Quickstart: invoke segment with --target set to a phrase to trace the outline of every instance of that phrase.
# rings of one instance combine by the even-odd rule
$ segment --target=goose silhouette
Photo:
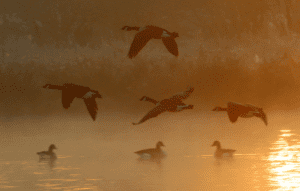
[[[136,56],[147,43],[149,41],[152,39],[162,39],[163,42],[168,51],[172,54],[176,56],[178,56],[178,48],[176,43],[175,40],[176,37],[179,37],[178,33],[174,32],[172,33],[168,31],[165,29],[155,26],[147,25],[149,26],[143,27],[133,27],[125,26],[121,29],[129,31],[134,30],[139,31],[135,36],[130,48],[128,55],[130,59],[131,59]]]
[[[156,148],[154,148],[146,149],[134,152],[135,153],[139,155],[140,157],[145,158],[156,158],[163,157],[164,155],[163,150],[162,152],[161,146],[165,146],[160,140],[158,143],[157,141]]]
[[[48,149],[48,151],[45,151],[37,152],[37,156],[38,154],[40,158],[40,160],[45,159],[55,159],[57,158],[55,153],[52,151],[55,149],[57,149],[55,145],[53,144],[51,144]]]
[[[88,110],[93,120],[95,121],[98,108],[97,105],[95,98],[102,98],[98,91],[90,89],[89,87],[86,87],[69,83],[65,83],[64,86],[47,84],[42,88],[62,90],[62,103],[64,108],[67,109],[69,108],[71,104],[75,97],[83,99]]]
[[[223,149],[222,150],[221,145],[219,141],[214,141],[214,143],[210,146],[216,146],[217,148],[215,152],[215,156],[216,158],[227,157],[232,157],[234,152],[237,150],[229,149]]]
[[[212,110],[213,111],[227,111],[227,113],[231,122],[233,123],[237,121],[238,117],[246,118],[255,117],[253,116],[258,117],[262,119],[266,125],[268,124],[266,115],[263,110],[262,108],[257,107],[250,104],[241,104],[233,102],[228,102],[227,104],[227,108],[217,107]]]
[[[180,92],[175,94],[171,97],[167,99],[165,99],[161,101],[157,101],[151,98],[144,96],[139,100],[142,101],[147,101],[152,103],[156,105],[156,107],[151,110],[137,123],[133,123],[133,125],[137,125],[142,123],[152,118],[156,117],[160,114],[167,111],[172,112],[178,112],[182,111],[186,109],[193,109],[194,106],[192,105],[187,105],[182,102],[182,100],[183,100],[189,97],[189,96],[194,90],[194,88],[193,87],[189,87],[185,92]]]

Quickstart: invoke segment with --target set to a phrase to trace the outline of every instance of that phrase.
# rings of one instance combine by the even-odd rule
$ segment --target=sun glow
[[[290,130],[281,130],[281,134],[278,140],[274,143],[272,148],[270,154],[267,159],[270,163],[268,170],[271,174],[269,178],[273,184],[273,186],[277,188],[277,190],[296,190],[300,188],[300,165],[299,161],[298,156],[300,156],[300,143],[297,138],[293,138],[297,135],[293,134]]]

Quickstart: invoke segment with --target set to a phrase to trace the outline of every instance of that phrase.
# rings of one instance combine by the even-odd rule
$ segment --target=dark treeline
[[[242,33],[267,34],[268,26],[271,21],[279,30],[280,35],[285,35],[289,32],[288,29],[297,30],[299,27],[299,3],[296,1],[280,0],[262,1],[257,0],[235,1],[223,1],[219,0],[209,1],[190,1],[186,2],[176,1],[151,1],[151,3],[145,0],[141,1],[117,1],[75,0],[68,0],[64,1],[54,0],[48,1],[33,0],[31,1],[5,1],[1,2],[1,34],[2,42],[8,37],[12,35],[23,36],[28,35],[32,35],[32,41],[40,46],[47,44],[54,44],[58,46],[71,47],[76,45],[85,46],[89,44],[90,47],[101,46],[100,38],[117,38],[112,31],[124,25],[138,25],[153,24],[166,26],[171,28],[175,28],[182,33],[192,33],[200,29],[202,37],[223,38],[228,38],[239,37]]]
[[[189,99],[196,105],[195,110],[206,110],[217,104],[222,105],[228,101],[247,102],[269,109],[283,108],[287,109],[299,107],[300,103],[297,99],[299,92],[298,59],[295,47],[299,44],[297,39],[299,24],[300,2],[283,0],[259,1],[220,1],[157,1],[104,1],[84,0],[62,1],[55,0],[47,1],[34,0],[30,1],[4,1],[0,3],[0,34],[2,51],[0,56],[3,60],[0,69],[1,74],[0,79],[1,84],[0,105],[1,116],[32,115],[46,115],[64,111],[61,104],[61,92],[42,89],[46,83],[62,85],[66,81],[99,90],[104,99],[98,101],[99,109],[129,112],[145,111],[144,107],[152,107],[143,105],[137,100],[144,95],[158,99],[162,99],[184,89],[189,85],[196,86],[195,91]],[[120,29],[125,25],[140,26],[148,24],[163,27],[171,31],[177,31],[180,35],[177,41],[179,48],[180,56],[175,58],[168,54],[160,41],[150,41],[136,59],[129,60],[126,56],[135,33],[125,32]],[[82,105],[75,103],[71,111],[80,110],[89,117]]]

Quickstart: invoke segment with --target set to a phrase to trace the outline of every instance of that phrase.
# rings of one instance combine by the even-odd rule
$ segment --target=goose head
[[[175,37],[179,37],[179,34],[177,32],[173,32],[172,35],[172,37],[177,38]]]
[[[218,141],[214,141],[214,143],[210,146],[215,146],[220,147],[220,142]]]
[[[102,98],[102,97],[98,91],[92,90],[90,90],[94,93],[94,97],[97,98]]]
[[[53,149],[57,149],[55,145],[53,144],[52,143],[49,147],[49,151],[52,151]]]
[[[158,143],[157,141],[156,147],[159,148],[162,146],[166,146],[160,141]]]
[[[49,88],[50,84],[47,84],[42,87],[44,88]]]
[[[185,108],[188,109],[193,109],[194,107],[194,105],[189,105]]]

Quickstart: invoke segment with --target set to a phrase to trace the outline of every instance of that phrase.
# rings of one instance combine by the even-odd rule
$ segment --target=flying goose
[[[166,111],[173,112],[179,112],[185,109],[193,109],[193,105],[187,105],[182,102],[182,100],[183,100],[189,97],[189,96],[194,90],[194,88],[193,87],[189,87],[187,91],[174,94],[171,98],[162,100],[163,101],[157,101],[151,98],[144,96],[139,100],[142,101],[147,101],[152,103],[156,105],[156,107],[151,110],[137,123],[133,123],[133,125],[137,125],[142,123],[146,121],[151,118],[157,117],[160,114]]]
[[[71,104],[75,97],[83,99],[92,118],[95,121],[98,108],[97,105],[95,98],[102,98],[98,91],[90,89],[89,87],[86,87],[70,83],[66,83],[62,85],[64,86],[47,84],[42,88],[62,90],[62,103],[64,108],[67,109],[69,108]]]
[[[48,151],[45,151],[37,152],[37,155],[39,155],[40,159],[55,159],[57,158],[55,152],[54,154],[53,149],[57,149],[55,145],[53,144],[52,143],[49,147]]]
[[[264,122],[266,126],[267,124],[267,118],[262,108],[257,107],[250,104],[245,104],[243,105],[238,103],[232,102],[228,102],[227,107],[228,108],[217,107],[212,110],[213,111],[227,111],[227,113],[231,122],[233,123],[237,121],[238,117],[247,118],[253,117],[253,116],[261,118]]]
[[[232,157],[233,153],[237,150],[227,149],[223,149],[222,150],[221,145],[219,141],[214,141],[214,143],[210,146],[216,146],[217,148],[215,152],[215,157],[219,158],[224,157]]]
[[[163,150],[162,152],[161,146],[165,146],[161,141],[157,142],[156,147],[157,148],[146,149],[134,152],[135,153],[142,157],[144,157],[144,158],[148,156],[151,158],[156,158],[163,157],[164,155]]]
[[[176,37],[179,37],[178,33],[174,32],[172,33],[166,30],[159,27],[154,26],[138,27],[133,27],[125,26],[121,29],[129,31],[134,30],[139,31],[135,36],[130,48],[128,55],[131,59],[136,56],[147,43],[149,41],[153,38],[154,39],[162,39],[163,43],[170,53],[176,56],[178,56],[178,48],[176,43],[175,40]]]

